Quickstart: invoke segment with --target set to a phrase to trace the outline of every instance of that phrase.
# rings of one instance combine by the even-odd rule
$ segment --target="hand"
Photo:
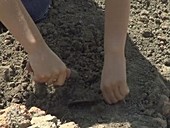
[[[105,57],[104,67],[103,67],[101,83],[101,90],[104,98],[106,102],[110,104],[117,103],[119,101],[123,100],[128,93],[129,93],[129,89],[126,82],[126,66],[125,59],[124,57],[116,56],[107,57],[109,56]]]
[[[65,65],[57,55],[48,48],[39,49],[35,53],[29,54],[28,55],[29,61],[30,61],[27,65],[27,70],[33,72],[33,79],[35,82],[51,84],[58,85],[60,86],[63,85],[67,77],[69,77],[71,71]]]

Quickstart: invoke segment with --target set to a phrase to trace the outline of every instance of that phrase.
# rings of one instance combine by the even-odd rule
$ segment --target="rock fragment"
[[[169,116],[170,114],[170,102],[164,102],[164,104],[162,108],[162,114],[165,116]]]
[[[7,108],[0,111],[0,127],[4,128],[2,127],[7,128],[13,126],[22,128],[26,128],[31,125],[30,118],[30,116],[28,112],[27,111],[26,107],[23,105],[16,104],[12,104],[11,106]]]
[[[61,125],[60,126],[59,128],[79,128],[79,126],[73,122],[69,122]]]
[[[44,122],[50,122],[57,123],[57,118],[54,116],[48,115],[44,115],[46,116],[33,117],[31,121],[31,124],[38,124]]]
[[[56,128],[58,127],[56,126],[61,124],[59,120],[54,116],[49,115],[51,114],[45,115],[45,111],[42,111],[41,109],[34,107],[33,107],[29,110],[27,109],[25,105],[17,104],[11,104],[11,106],[7,108],[0,111],[0,128],[9,128],[13,127],[26,128]]]
[[[36,107],[31,107],[29,111],[28,111],[31,115],[36,117],[40,116],[44,116],[46,114],[45,111],[42,110]]]
[[[161,69],[162,70],[161,73],[167,80],[170,80],[170,66],[165,65],[167,66],[163,65]]]
[[[144,9],[144,10],[141,11],[140,15],[144,15],[148,16],[149,12],[150,11],[148,11]]]
[[[167,128],[167,121],[160,118],[155,118],[153,119],[155,122],[156,123],[162,128]]]
[[[154,36],[152,32],[148,30],[144,30],[142,33],[142,36],[146,38],[149,38]]]
[[[35,124],[27,128],[57,128],[56,124],[52,122],[40,122],[42,123]]]
[[[168,38],[164,35],[159,35],[157,38],[161,41],[166,41],[167,39]]]
[[[159,0],[163,3],[167,3],[169,1],[167,0]]]
[[[165,66],[170,66],[170,58],[169,58],[164,61]]]

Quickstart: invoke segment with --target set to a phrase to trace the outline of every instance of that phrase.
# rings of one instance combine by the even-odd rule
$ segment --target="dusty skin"
[[[75,122],[79,127],[84,128],[90,127],[95,128],[166,128],[170,127],[170,107],[169,103],[170,91],[170,69],[169,65],[170,51],[170,26],[169,22],[170,14],[168,10],[170,9],[169,2],[168,0],[153,1],[145,1],[139,0],[131,2],[131,10],[128,34],[126,46],[127,78],[127,82],[131,91],[129,95],[124,101],[114,105],[107,105],[103,100],[100,90],[100,80],[103,63],[103,36],[104,14],[104,1],[100,0],[96,1],[90,0],[86,1],[82,0],[67,1],[59,0],[54,0],[48,18],[41,23],[37,24],[49,47],[62,58],[69,68],[75,69],[78,73],[78,75],[68,80],[67,81],[64,87],[55,88],[55,87],[43,85],[35,85],[31,80],[25,69],[27,60],[27,56],[22,47],[9,33],[4,32],[4,29],[1,29],[0,42],[1,42],[0,49],[0,109],[7,108],[12,103],[24,104],[29,108],[35,106],[60,119],[62,124],[66,122]],[[69,54],[71,50],[73,54]]]

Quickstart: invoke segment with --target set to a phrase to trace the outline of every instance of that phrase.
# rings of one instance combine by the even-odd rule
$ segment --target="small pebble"
[[[142,34],[143,37],[148,38],[153,37],[154,36],[152,32],[150,31],[144,30]]]
[[[161,41],[166,41],[167,39],[167,37],[163,35],[159,35],[157,38]]]
[[[162,12],[161,15],[162,20],[168,20],[169,18],[168,13]]]
[[[140,14],[142,15],[146,15],[146,17],[149,13],[150,12],[146,10],[142,10]]]
[[[162,113],[165,117],[166,116],[170,115],[170,102],[164,102],[164,104],[162,108]]]
[[[11,87],[15,87],[15,82],[8,82],[7,84]]]
[[[167,128],[167,121],[160,118],[154,118],[154,121],[156,121],[156,123],[160,125],[161,128]]]
[[[64,124],[63,124],[58,127],[60,128],[79,128],[79,126],[73,122],[69,122]]]
[[[43,122],[53,122],[53,123],[57,122],[57,118],[54,116],[49,115],[45,115],[43,116],[33,117],[31,121],[31,124],[39,124]]]
[[[169,1],[167,0],[161,0],[162,3],[167,3]]]
[[[166,59],[164,63],[166,67],[167,66],[170,66],[170,58],[169,58],[167,59]]]
[[[140,16],[140,21],[144,23],[148,23],[149,21],[148,17],[144,15]]]

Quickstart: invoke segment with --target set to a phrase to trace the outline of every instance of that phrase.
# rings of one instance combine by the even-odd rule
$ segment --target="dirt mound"
[[[37,25],[50,48],[66,63],[68,67],[76,70],[79,74],[78,78],[74,78],[67,81],[64,87],[59,88],[43,85],[38,85],[32,82],[30,76],[26,73],[25,68],[27,60],[27,55],[24,51],[23,47],[7,32],[3,32],[0,36],[0,94],[0,109],[7,108],[12,103],[24,104],[28,109],[35,106],[47,112],[46,113],[56,117],[61,120],[61,123],[74,121],[82,128],[92,127],[97,128],[102,127],[113,128],[166,128],[170,127],[170,103],[169,99],[170,95],[170,69],[169,65],[170,51],[170,27],[169,23],[170,17],[168,0],[154,1],[148,1],[139,0],[131,2],[131,11],[128,36],[126,48],[127,70],[128,84],[131,91],[126,100],[115,105],[107,105],[102,99],[101,93],[99,89],[101,71],[103,64],[103,44],[104,12],[104,0],[86,0],[74,0],[70,1],[64,0],[54,0],[47,19]]]

